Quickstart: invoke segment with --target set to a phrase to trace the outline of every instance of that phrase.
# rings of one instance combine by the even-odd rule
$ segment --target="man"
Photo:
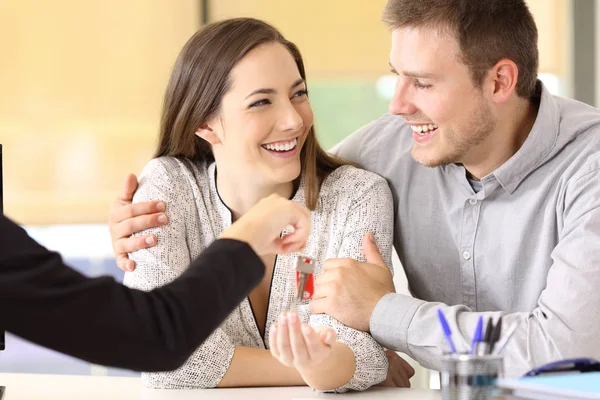
[[[252,209],[221,234],[219,239],[206,249],[183,275],[171,283],[148,293],[125,287],[108,277],[88,278],[63,264],[60,256],[45,249],[28,236],[24,230],[0,214],[0,314],[3,328],[26,339],[61,352],[95,363],[137,370],[154,371],[172,370],[178,368],[249,293],[260,283],[264,273],[264,265],[259,255],[295,252],[303,248],[309,232],[309,211],[303,207],[279,196],[273,195],[256,204]],[[281,230],[290,225],[296,229],[292,234],[280,239]]]
[[[387,178],[394,195],[396,213],[395,244],[414,298],[396,293],[372,243],[365,239],[368,264],[349,260],[328,260],[317,282],[312,307],[314,313],[327,313],[349,326],[370,332],[383,346],[406,353],[428,368],[441,369],[440,355],[447,347],[436,313],[440,308],[449,320],[457,350],[467,351],[479,317],[503,320],[503,332],[516,321],[521,323],[503,352],[506,376],[516,376],[549,361],[580,356],[600,357],[596,338],[600,330],[600,183],[600,111],[575,101],[552,96],[536,78],[538,65],[537,28],[524,0],[388,0],[383,19],[392,29],[391,67],[398,75],[395,91],[389,107],[390,114],[360,129],[336,147],[335,153]],[[118,246],[131,251],[132,242],[120,241]]]

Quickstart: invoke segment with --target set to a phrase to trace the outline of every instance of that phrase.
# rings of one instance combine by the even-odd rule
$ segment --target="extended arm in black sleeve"
[[[180,366],[188,357],[250,292],[264,276],[264,264],[248,244],[234,240],[224,239],[218,240],[208,247],[183,275],[171,283],[148,293],[128,288],[108,277],[88,278],[64,264],[59,254],[49,251],[30,238],[23,229],[0,215],[0,326],[8,331],[35,343],[93,363],[149,372],[172,370]]]

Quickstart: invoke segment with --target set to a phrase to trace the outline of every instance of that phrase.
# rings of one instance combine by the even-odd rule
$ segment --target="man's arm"
[[[28,236],[24,230],[5,218],[0,217],[0,313],[5,329],[28,340],[64,353],[95,363],[137,370],[161,371],[174,369],[184,362],[189,355],[227,316],[231,310],[243,300],[264,274],[264,264],[246,243],[228,239],[219,240],[206,250],[179,279],[168,285],[148,293],[127,288],[108,277],[88,278],[65,265],[59,255],[44,248]]]
[[[505,366],[507,376],[517,376],[536,366],[555,360],[576,357],[600,357],[597,336],[600,328],[600,218],[600,164],[596,163],[588,166],[570,181],[564,190],[563,203],[556,205],[562,227],[559,241],[552,253],[553,264],[548,273],[547,285],[540,295],[537,308],[531,311],[515,313],[492,312],[477,313],[464,306],[448,306],[436,303],[430,303],[399,294],[388,294],[381,299],[375,308],[370,320],[371,334],[384,345],[405,352],[424,365],[436,369],[440,368],[439,354],[446,346],[436,313],[439,306],[450,321],[456,346],[466,350],[479,316],[498,318],[503,317],[503,333],[515,321],[520,320],[520,325],[504,350]]]
[[[134,174],[130,174],[126,178],[122,192],[113,203],[111,207],[108,221],[114,253],[117,260],[117,266],[124,271],[133,271],[136,265],[134,261],[129,259],[128,254],[143,249],[155,246],[160,239],[153,234],[131,236],[135,233],[165,225],[169,220],[169,210],[165,210],[165,199],[161,199],[133,204],[132,201],[138,186],[138,182]],[[368,170],[372,168],[371,164],[380,158],[380,151],[386,147],[379,142],[380,138],[379,133],[381,129],[397,129],[399,124],[403,124],[401,117],[388,114],[360,128],[332,148],[328,152]],[[390,121],[397,121],[390,125]]]

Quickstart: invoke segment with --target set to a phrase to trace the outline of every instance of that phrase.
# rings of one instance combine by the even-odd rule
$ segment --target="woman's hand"
[[[279,361],[283,364],[289,367],[295,367],[300,373],[326,360],[332,354],[333,346],[336,342],[336,333],[331,327],[318,327],[314,328],[309,325],[300,323],[298,316],[295,312],[289,312],[280,314],[279,321],[275,323],[271,326],[269,342],[271,354]]]

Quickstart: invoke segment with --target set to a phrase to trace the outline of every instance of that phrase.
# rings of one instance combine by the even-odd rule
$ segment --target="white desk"
[[[95,400],[99,399],[122,400],[137,399],[150,400],[200,400],[209,399],[232,400],[290,400],[300,398],[326,398],[334,400],[354,399],[437,400],[441,398],[439,392],[419,389],[372,388],[364,392],[355,392],[344,394],[325,394],[314,392],[306,387],[266,388],[212,389],[182,390],[155,390],[144,388],[139,378],[110,377],[102,376],[79,376],[28,374],[0,374],[0,386],[6,386],[5,400],[31,400],[35,399],[54,400]]]

